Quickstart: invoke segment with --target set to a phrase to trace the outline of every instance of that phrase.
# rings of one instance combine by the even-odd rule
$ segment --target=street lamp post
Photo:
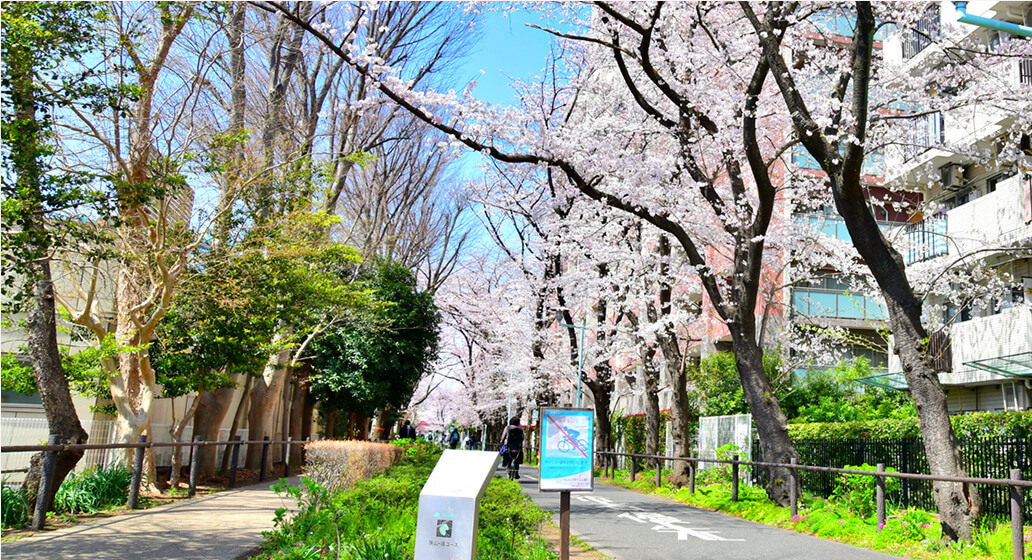
[[[583,359],[584,347],[584,334],[587,329],[586,324],[586,318],[582,320],[582,325],[578,326],[573,324],[562,323],[560,313],[561,312],[557,311],[556,320],[558,326],[570,328],[580,329],[580,342],[578,348],[577,390],[576,407],[580,408],[581,404],[582,386]]]

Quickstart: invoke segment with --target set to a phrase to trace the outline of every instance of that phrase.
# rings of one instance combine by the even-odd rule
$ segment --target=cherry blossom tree
[[[884,114],[887,123],[913,115],[904,107],[949,111],[978,102],[983,108],[977,110],[1016,115],[1002,130],[1000,137],[1015,139],[1028,129],[1029,97],[1018,84],[993,83],[991,91],[978,86],[1006,61],[1006,56],[994,57],[975,44],[945,41],[941,52],[921,73],[882,64],[876,54],[875,35],[880,25],[894,23],[906,30],[924,13],[926,6],[892,7],[859,2],[844,11],[854,22],[849,43],[839,48],[819,47],[808,33],[807,19],[837,7],[771,3],[761,16],[746,2],[741,7],[753,27],[798,139],[826,173],[835,206],[847,225],[852,241],[871,271],[886,301],[894,344],[918,412],[931,473],[936,475],[964,476],[957,439],[950,425],[945,395],[939,379],[922,310],[921,285],[910,278],[902,256],[878,226],[861,179],[865,160],[878,144],[892,139],[891,124],[882,133],[877,117]],[[933,485],[933,496],[941,517],[944,538],[970,540],[981,503],[973,485],[936,481]],[[950,86],[954,94],[934,96],[927,93]],[[788,50],[795,52],[791,63],[784,55]],[[1014,50],[1029,52],[1027,44]]]

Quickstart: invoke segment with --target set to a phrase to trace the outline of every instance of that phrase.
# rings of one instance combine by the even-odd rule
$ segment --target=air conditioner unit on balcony
[[[964,187],[965,181],[963,174],[963,167],[955,163],[950,163],[940,167],[940,177],[943,189],[949,191],[957,191]]]

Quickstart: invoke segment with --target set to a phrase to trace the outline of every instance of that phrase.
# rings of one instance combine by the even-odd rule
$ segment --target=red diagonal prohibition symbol
[[[555,421],[552,416],[548,416],[549,421],[568,439],[577,450],[581,452],[586,459],[588,457],[585,451],[581,449],[577,442],[557,423]]]

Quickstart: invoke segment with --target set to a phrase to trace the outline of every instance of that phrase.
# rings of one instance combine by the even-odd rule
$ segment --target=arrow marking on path
[[[576,496],[579,501],[596,505],[612,510],[619,510],[618,518],[629,519],[640,524],[652,524],[651,530],[662,533],[676,533],[678,540],[687,541],[690,536],[701,540],[710,541],[741,542],[745,539],[730,539],[717,535],[718,531],[714,531],[707,528],[691,528],[682,526],[685,522],[673,517],[662,514],[645,511],[639,506],[618,503],[608,498],[597,496]]]

